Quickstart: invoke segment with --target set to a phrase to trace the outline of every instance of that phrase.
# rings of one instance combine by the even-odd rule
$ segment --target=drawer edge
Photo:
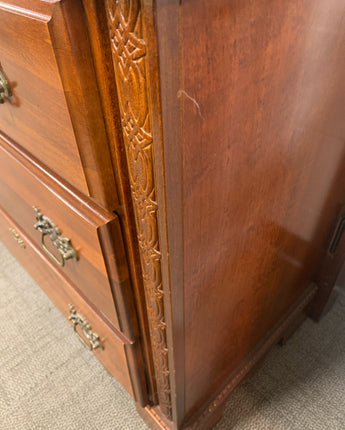
[[[102,356],[103,351],[95,350],[93,352],[111,375],[115,377],[120,383],[129,393],[132,397],[136,398],[133,388],[132,373],[129,367],[127,355],[133,350],[136,349],[135,342],[131,342],[120,332],[118,332],[108,326],[95,311],[90,306],[83,297],[79,295],[61,273],[57,271],[53,264],[45,258],[41,252],[31,240],[25,235],[17,224],[4,212],[0,209],[0,216],[4,218],[9,227],[13,227],[20,235],[26,245],[34,254],[38,261],[46,265],[50,270],[51,276],[58,281],[54,283],[54,291],[49,284],[49,280],[45,279],[43,271],[39,268],[40,264],[29,264],[28,257],[24,254],[28,251],[26,249],[16,248],[17,244],[13,241],[13,247],[11,242],[12,238],[8,239],[1,234],[0,238],[9,250],[35,281],[64,316],[68,319],[69,310],[60,303],[58,298],[59,294],[64,294],[74,299],[88,309],[88,317],[91,326],[97,326],[101,325],[103,332],[106,332],[105,338],[112,338],[123,346],[123,361],[127,371],[126,373],[117,371],[114,367],[114,362],[106,357]],[[63,288],[60,284],[63,284]]]

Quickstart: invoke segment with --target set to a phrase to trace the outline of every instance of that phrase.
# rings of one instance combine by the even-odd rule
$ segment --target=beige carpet
[[[107,372],[89,351],[85,350],[75,336],[70,326],[38,287],[0,243],[0,313],[1,329],[0,352],[0,430],[98,430],[130,429],[143,430],[148,428],[137,413],[132,399]],[[224,419],[217,425],[217,430],[233,429],[238,430],[336,430],[345,429],[345,296],[341,292],[338,301],[319,326],[308,320],[284,348],[277,347],[271,352],[264,365],[255,377],[235,392],[227,406]]]

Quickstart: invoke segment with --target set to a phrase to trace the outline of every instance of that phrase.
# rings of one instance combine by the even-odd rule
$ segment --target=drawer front
[[[119,285],[128,278],[128,274],[118,217],[113,214],[109,214],[95,205],[91,206],[79,197],[71,194],[68,190],[61,186],[52,178],[47,177],[19,153],[10,153],[7,146],[0,146],[0,167],[2,172],[0,183],[1,206],[9,215],[26,233],[36,245],[41,248],[61,272],[75,284],[82,295],[116,328],[120,328],[113,296],[114,285]],[[61,240],[56,243],[55,230],[50,235],[49,228],[47,234],[40,226],[40,221],[34,206],[58,228]],[[114,250],[107,252],[110,264],[113,268],[111,275],[108,275],[107,265],[104,258],[102,246],[106,246],[106,242],[115,242]],[[68,250],[66,259],[63,263],[62,255],[56,246],[62,241],[67,243]],[[63,241],[63,237],[70,239],[70,243]],[[62,268],[58,264],[64,263]]]
[[[0,129],[11,138],[27,149],[40,160],[82,191],[89,193],[84,174],[73,129],[54,51],[54,46],[49,27],[51,16],[42,14],[34,14],[28,10],[15,8],[0,2],[0,58],[1,70],[5,74],[14,95],[1,106]]]
[[[85,194],[93,197],[105,208],[113,210],[118,203],[113,171],[97,84],[87,30],[83,16],[83,4],[82,0],[60,1],[30,0],[30,2],[21,0],[0,1],[0,70],[5,77],[13,95],[4,99],[4,103],[0,105],[0,134],[24,148],[49,169]]]
[[[124,337],[119,336],[112,331],[100,318],[90,306],[82,299],[50,261],[45,258],[41,252],[9,217],[5,213],[0,210],[0,238],[11,252],[28,271],[66,318],[71,316],[70,304],[90,327],[88,333],[91,338],[93,335],[93,351],[97,357],[103,364],[108,371],[119,381],[128,392],[133,396],[133,390],[129,373],[127,355],[128,353],[127,348],[134,348]],[[79,323],[75,325],[76,335],[76,342],[79,335],[87,345],[89,345],[89,340],[85,337],[82,326],[83,322],[79,318]],[[92,379],[92,369],[90,369],[90,376]],[[74,325],[73,319],[70,324]]]

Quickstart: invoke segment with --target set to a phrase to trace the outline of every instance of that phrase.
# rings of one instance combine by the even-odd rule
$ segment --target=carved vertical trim
[[[162,287],[161,262],[158,231],[156,195],[153,162],[152,120],[149,103],[146,56],[146,44],[143,38],[143,26],[140,0],[107,0],[106,2],[115,73],[126,153],[137,231],[148,314],[159,403],[161,409],[165,416],[172,420],[171,393],[163,290]]]

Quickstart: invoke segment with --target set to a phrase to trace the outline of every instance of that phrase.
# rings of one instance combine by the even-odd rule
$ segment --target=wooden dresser
[[[307,315],[319,320],[345,258],[345,21],[344,0],[276,0],[0,0],[0,159],[1,239],[64,314],[80,340],[132,396],[141,415],[153,429],[210,430],[221,417],[226,401],[233,390],[252,373],[272,345],[286,338]]]

